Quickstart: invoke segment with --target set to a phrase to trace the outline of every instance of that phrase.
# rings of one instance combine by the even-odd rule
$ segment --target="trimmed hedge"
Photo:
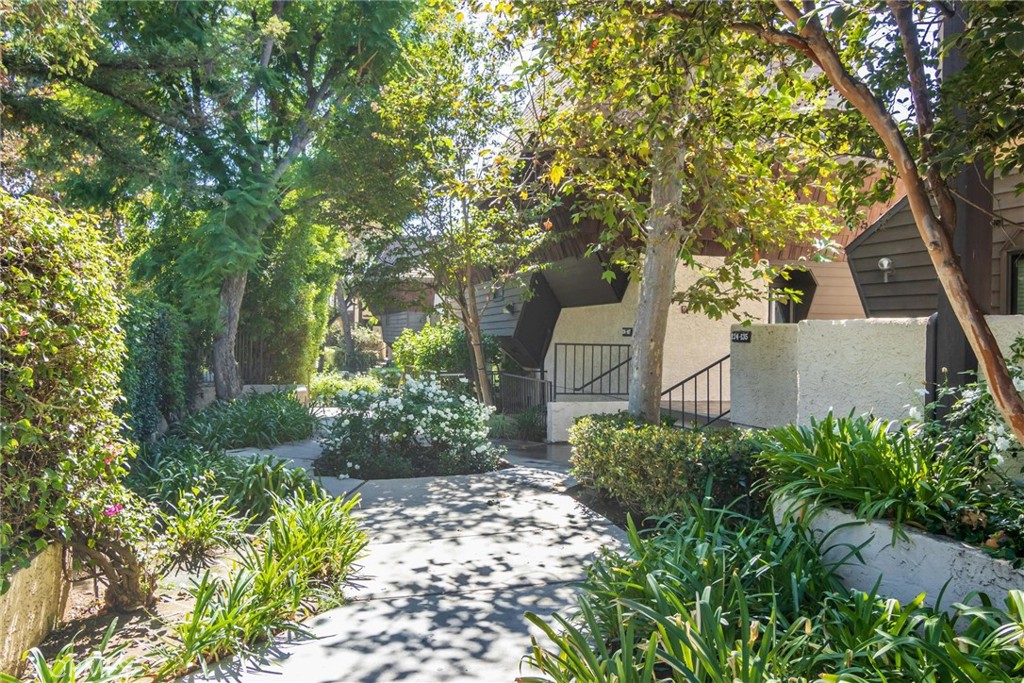
[[[684,509],[691,498],[702,499],[710,482],[710,493],[715,506],[724,507],[741,498],[747,504],[739,507],[756,507],[760,503],[749,497],[753,479],[753,454],[759,450],[754,440],[745,433],[731,429],[690,430],[649,424],[623,413],[612,415],[594,415],[580,418],[569,431],[569,441],[573,448],[571,461],[573,474],[581,484],[601,491],[633,513],[644,516],[669,514]]]
[[[44,200],[0,195],[0,330],[2,390],[0,394],[0,421],[2,425],[0,479],[0,593],[7,591],[10,571],[26,564],[30,553],[56,538],[75,547],[77,553],[101,566],[109,581],[108,604],[118,608],[134,606],[149,599],[151,586],[137,551],[149,527],[147,507],[120,486],[131,449],[121,435],[121,420],[115,412],[124,347],[119,321],[124,306],[116,290],[117,261],[90,216],[60,212]]]

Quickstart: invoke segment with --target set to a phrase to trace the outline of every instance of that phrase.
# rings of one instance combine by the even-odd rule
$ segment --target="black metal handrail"
[[[631,362],[631,357],[627,357],[626,359],[594,378],[577,387],[574,388],[573,393],[579,393],[588,388],[597,382]]]
[[[627,396],[629,383],[631,348],[630,344],[574,343],[555,343],[552,379],[552,400],[557,400],[559,395],[618,397]]]
[[[510,414],[517,414],[533,407],[543,408],[547,403],[550,390],[550,382],[543,378],[543,373],[538,377],[503,372],[500,376],[499,390],[497,393],[499,410],[503,413]]]
[[[679,413],[678,426],[683,427],[689,419],[690,424],[710,425],[729,414],[731,407],[723,397],[723,390],[726,376],[725,365],[730,359],[730,355],[727,354],[673,385],[662,392],[662,408],[672,420],[676,421],[676,405]],[[718,387],[717,399],[711,399],[712,378],[717,374]],[[687,386],[693,383],[692,399],[687,399]],[[704,389],[703,400],[701,400],[700,391],[702,383]],[[692,406],[692,410],[687,410],[688,403]],[[717,401],[717,410],[712,408]],[[678,393],[678,401],[673,397]]]

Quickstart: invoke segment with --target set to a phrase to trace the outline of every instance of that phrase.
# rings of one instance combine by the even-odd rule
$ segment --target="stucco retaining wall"
[[[64,547],[54,543],[34,557],[28,567],[16,570],[12,576],[10,589],[0,597],[0,646],[0,672],[15,675],[22,663],[23,653],[41,642],[57,624],[62,616],[67,602],[70,586],[67,574],[66,551]]]
[[[549,442],[566,442],[568,438],[568,430],[576,419],[586,415],[597,414],[614,413],[626,410],[628,406],[628,401],[612,400],[602,401],[564,401],[548,402],[547,407],[547,434]]]
[[[954,540],[921,532],[905,525],[901,528],[908,538],[894,541],[892,524],[884,521],[865,522],[849,513],[832,508],[822,508],[809,518],[808,525],[814,538],[821,543],[825,560],[838,566],[836,571],[845,586],[863,591],[871,591],[878,582],[880,595],[894,598],[905,604],[924,592],[927,596],[925,603],[934,606],[941,597],[941,607],[948,609],[955,603],[980,604],[974,593],[985,592],[996,605],[1002,606],[1009,590],[1024,588],[1024,572],[1014,568],[1008,561],[994,558],[977,548]],[[792,506],[784,502],[776,505],[775,518],[781,520],[787,509],[794,510]],[[851,555],[851,548],[859,548],[860,559]]]

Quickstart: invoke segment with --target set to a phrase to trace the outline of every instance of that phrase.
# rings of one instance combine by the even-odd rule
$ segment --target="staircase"
[[[723,398],[729,379],[730,355],[726,355],[687,377],[663,392],[661,398],[662,424],[670,423],[674,426],[703,428],[711,425],[718,426],[727,426],[729,421],[725,419],[731,408],[730,400]]]

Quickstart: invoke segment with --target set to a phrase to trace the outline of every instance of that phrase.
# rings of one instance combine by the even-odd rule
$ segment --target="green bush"
[[[228,505],[225,497],[211,494],[199,487],[182,492],[170,513],[163,517],[163,539],[167,546],[167,568],[182,567],[191,571],[207,566],[217,550],[234,546],[240,539],[249,521],[236,516],[236,509]]]
[[[135,509],[134,501],[119,500],[118,484],[131,451],[121,436],[122,422],[115,412],[124,346],[118,323],[124,306],[116,291],[117,262],[91,218],[59,212],[42,199],[14,198],[0,192],[0,346],[0,374],[3,378],[0,394],[0,510],[0,592],[7,591],[10,572],[54,537],[88,551],[89,559],[99,562],[110,582],[107,597],[121,607],[149,599],[147,582],[140,572],[136,544],[142,537],[126,526],[127,515],[113,524],[104,514],[119,505]]]
[[[491,438],[511,440],[542,441],[546,440],[546,414],[543,408],[538,406],[533,406],[520,413],[514,414],[493,414],[489,421],[489,433]]]
[[[333,403],[334,398],[341,392],[353,393],[358,390],[374,392],[379,391],[382,385],[380,380],[376,376],[364,374],[358,375],[350,375],[333,372],[313,375],[308,388],[310,400],[319,403]]]
[[[771,430],[758,459],[767,473],[767,484],[775,493],[800,500],[847,508],[864,519],[885,518],[894,520],[898,525],[910,521],[934,528],[942,524],[958,501],[967,500],[980,471],[971,455],[953,450],[940,451],[919,429],[908,424],[861,417],[834,417],[831,413],[820,421],[812,420],[808,426],[789,425]]]
[[[275,391],[266,393],[250,393],[228,402],[217,402],[184,420],[176,430],[179,435],[208,449],[233,449],[249,447],[268,448],[282,443],[307,439],[311,437],[318,423],[316,416],[290,394],[282,391]]]
[[[238,510],[241,515],[261,521],[270,514],[276,501],[280,499],[290,499],[301,493],[311,494],[320,489],[301,469],[291,469],[283,462],[270,455],[240,456],[228,455],[221,449],[207,449],[178,437],[167,437],[153,444],[148,444],[143,447],[126,480],[127,485],[141,497],[156,503],[165,511],[169,512],[177,502],[180,492],[199,486],[206,495],[223,497],[227,506]]]
[[[734,430],[690,430],[649,424],[622,413],[614,415],[595,415],[580,418],[570,430],[569,441],[573,448],[571,461],[573,474],[582,484],[602,491],[631,511],[643,515],[662,515],[681,509],[690,497],[702,497],[710,485],[710,495],[717,505],[725,506],[740,498],[748,502],[754,478],[752,473],[753,455],[757,450],[756,442],[750,435]]]
[[[289,500],[277,503],[270,518],[258,532],[253,543],[239,547],[240,565],[226,578],[214,577],[208,571],[188,591],[195,599],[193,610],[171,631],[177,642],[163,649],[157,672],[160,679],[168,679],[231,654],[253,652],[255,646],[282,632],[303,633],[299,620],[325,605],[337,605],[341,599],[341,590],[348,580],[354,564],[366,546],[367,538],[351,515],[359,496],[346,499],[301,494]]]
[[[395,365],[408,373],[416,374],[448,372],[462,373],[468,377],[472,374],[472,365],[465,331],[461,323],[454,321],[444,321],[436,324],[428,323],[419,331],[407,329],[397,338],[392,346]],[[486,334],[483,339],[483,349],[485,358],[492,363],[501,358],[500,348],[496,339]]]
[[[358,389],[352,393],[339,392],[334,401],[339,411],[322,439],[323,454],[315,463],[316,472],[322,475],[355,477],[364,479],[477,473],[496,469],[498,452],[487,439],[487,421],[492,409],[463,394],[449,391],[431,379],[421,381],[409,378],[400,388],[384,387],[376,391]]]
[[[646,538],[630,528],[630,551],[623,555],[606,553],[591,567],[578,600],[578,616],[553,615],[552,622],[529,612],[526,617],[546,635],[546,644],[536,641],[527,661],[544,675],[519,679],[527,683],[564,683],[585,681],[711,683],[794,681],[901,683],[971,681],[1019,681],[1024,658],[1024,591],[1011,591],[1004,610],[991,606],[984,599],[979,607],[956,606],[952,616],[923,606],[924,595],[907,605],[875,594],[843,589],[821,560],[816,547],[797,526],[776,526],[772,520],[707,510],[703,505],[691,501],[688,513],[662,525]]]
[[[185,326],[179,314],[172,308],[151,298],[133,297],[120,321],[125,333],[127,353],[121,375],[121,386],[125,399],[123,410],[130,436],[137,442],[151,440],[156,434],[161,418],[173,423],[184,414],[187,408],[185,359]]]
[[[343,337],[329,334],[327,339],[331,342],[337,342],[324,347],[324,370],[328,372],[332,371],[347,372],[364,372],[376,366],[382,359],[382,351],[384,347],[384,342],[380,332],[372,328],[358,325],[352,327],[353,340],[355,347],[355,353],[351,363],[347,357]]]

